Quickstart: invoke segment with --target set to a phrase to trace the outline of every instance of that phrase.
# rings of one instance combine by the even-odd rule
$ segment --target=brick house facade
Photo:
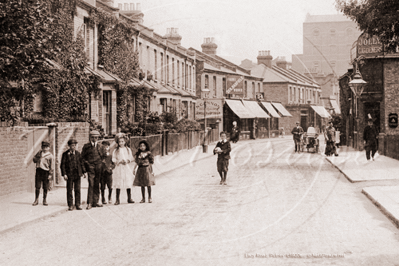
[[[385,53],[377,37],[372,37],[362,34],[359,38],[356,57],[362,59],[356,64],[354,61],[353,69],[348,70],[346,74],[340,77],[341,105],[346,144],[354,147],[360,150],[364,150],[363,141],[363,132],[369,117],[371,117],[379,132],[378,147],[379,153],[399,160],[399,128],[394,126],[390,126],[389,119],[390,115],[399,114],[399,107],[397,99],[399,98],[399,78],[398,74],[399,68],[399,53]],[[358,99],[358,121],[356,121],[355,106],[355,97],[349,86],[351,80],[356,69],[358,68],[363,80],[367,82],[361,95]],[[371,54],[370,51],[375,51],[377,50],[381,52]]]

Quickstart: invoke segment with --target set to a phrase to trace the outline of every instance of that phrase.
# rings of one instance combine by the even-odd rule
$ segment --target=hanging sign
[[[388,116],[388,124],[390,128],[396,128],[398,125],[398,114],[396,113],[390,113]]]

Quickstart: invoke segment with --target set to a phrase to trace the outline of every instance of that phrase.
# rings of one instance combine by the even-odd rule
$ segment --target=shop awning
[[[243,105],[241,101],[237,100],[225,100],[225,102],[230,108],[238,117],[242,119],[255,118],[255,116]]]
[[[283,117],[292,117],[292,116],[284,107],[281,103],[276,103],[272,102],[272,105],[280,112]]]
[[[340,110],[339,106],[336,100],[334,99],[330,99],[330,102],[332,106],[333,107],[336,114],[340,114],[341,113]]]
[[[258,118],[270,118],[270,116],[259,106],[258,102],[254,101],[243,101],[244,106]]]
[[[279,118],[282,117],[278,114],[274,108],[271,103],[265,102],[261,102],[262,104],[266,109],[272,117],[277,118]]]
[[[323,118],[329,118],[331,117],[327,110],[322,106],[311,106],[314,111]]]

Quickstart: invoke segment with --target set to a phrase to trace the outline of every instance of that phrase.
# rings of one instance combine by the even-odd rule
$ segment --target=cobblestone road
[[[122,193],[122,204],[118,206],[111,205],[86,211],[67,212],[0,235],[0,265],[399,265],[399,231],[361,192],[361,188],[350,183],[320,155],[308,153],[294,154],[292,141],[275,139],[271,140],[243,141],[234,145],[229,169],[228,186],[220,186],[216,168],[216,157],[201,160],[157,178],[157,185],[153,187],[153,204],[126,204],[126,193]],[[134,188],[134,199],[138,202],[141,198],[139,188]]]

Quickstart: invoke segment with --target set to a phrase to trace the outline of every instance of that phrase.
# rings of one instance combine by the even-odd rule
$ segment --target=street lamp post
[[[360,136],[359,127],[358,106],[358,99],[361,95],[364,89],[364,85],[368,83],[367,82],[363,80],[360,72],[358,66],[358,60],[355,60],[355,73],[352,79],[349,83],[349,87],[350,87],[354,95],[355,113],[355,129],[354,131],[356,138],[354,141],[355,147],[357,150],[359,147],[359,140]]]

